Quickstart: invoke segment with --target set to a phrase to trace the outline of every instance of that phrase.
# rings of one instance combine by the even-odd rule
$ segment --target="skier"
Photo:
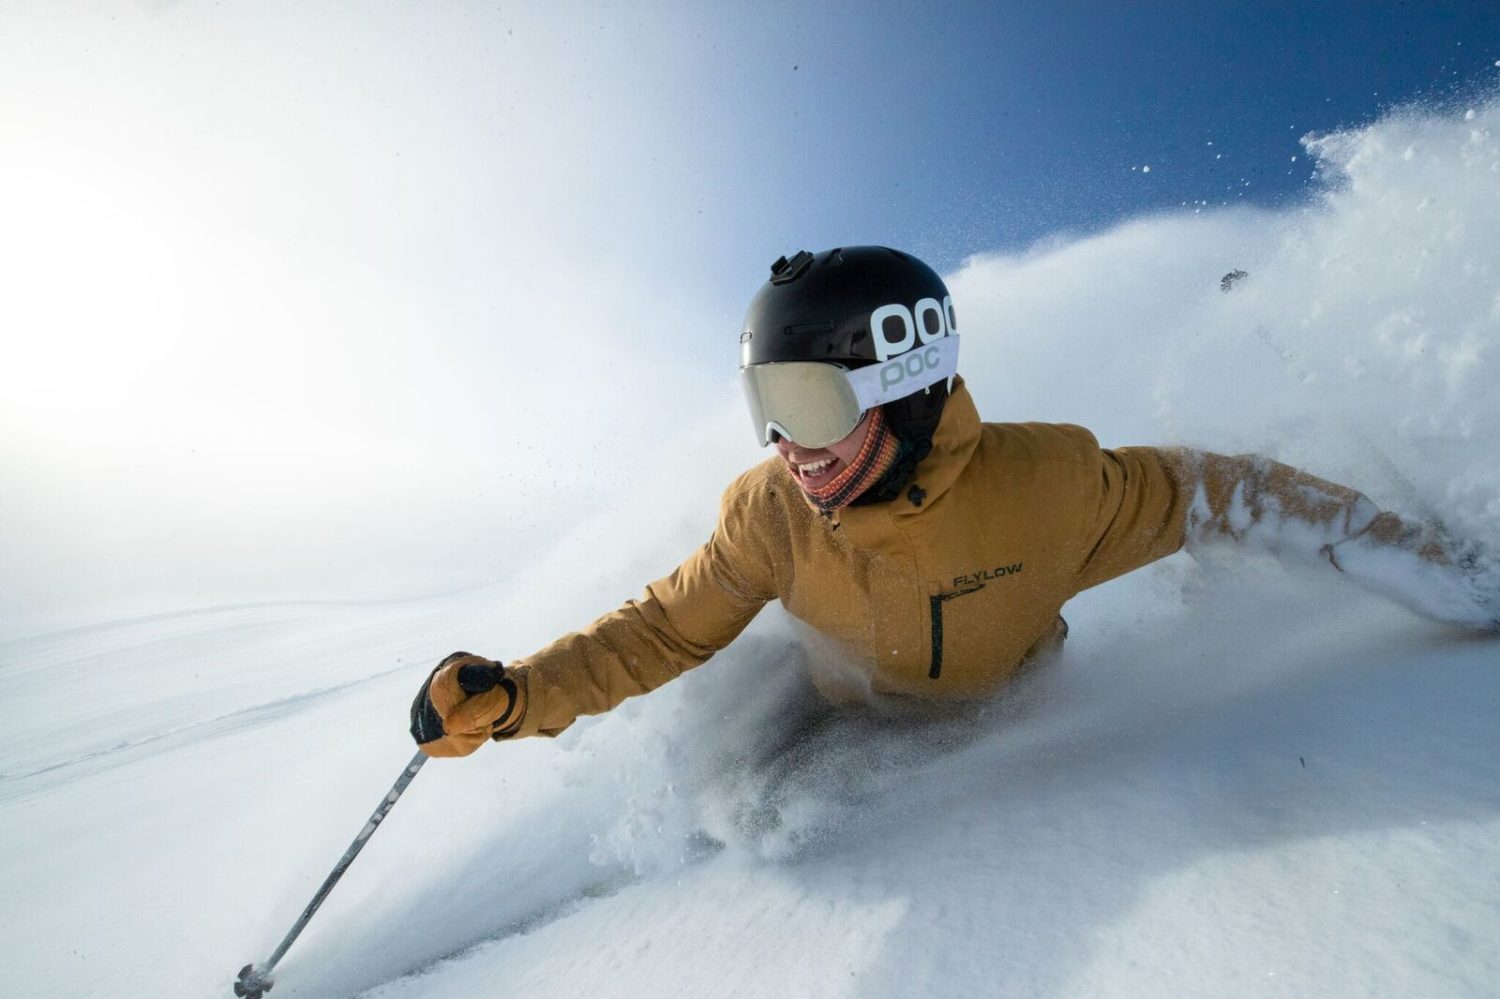
[[[1060,610],[1077,593],[1216,535],[1264,545],[1285,559],[1321,563],[1430,617],[1478,629],[1500,630],[1500,572],[1437,529],[1382,511],[1360,493],[1263,458],[1154,447],[1101,448],[1091,432],[1073,425],[982,423],[956,367],[960,336],[951,299],[938,274],[909,254],[881,247],[845,247],[779,259],[749,308],[742,334],[742,376],[756,433],[778,455],[744,473],[725,491],[715,532],[678,569],[614,612],[509,666],[463,652],[449,656],[426,678],[411,708],[411,732],[428,756],[466,756],[486,741],[561,733],[580,716],[600,713],[671,680],[728,645],[771,599],[834,642],[853,669],[813,679],[828,700],[893,707],[932,701],[965,702],[994,693],[1024,667],[1059,648],[1068,631]]]

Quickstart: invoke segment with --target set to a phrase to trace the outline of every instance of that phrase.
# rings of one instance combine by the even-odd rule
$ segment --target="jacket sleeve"
[[[1084,551],[1078,589],[1086,589],[1167,556],[1183,548],[1187,506],[1185,490],[1167,451],[1144,447],[1100,450],[1089,434],[1093,460],[1085,463],[1088,479],[1079,491],[1084,498]]]
[[[537,653],[508,667],[521,694],[509,720],[502,720],[498,739],[559,734],[581,716],[606,712],[631,696],[647,693],[705,661],[735,638],[775,594],[773,573],[753,534],[759,527],[731,491],[725,497],[717,527],[711,538],[669,575],[648,585],[643,596],[596,620],[583,630],[563,636]]]
[[[1083,572],[1084,586],[1091,586],[1182,548],[1222,537],[1266,550],[1289,562],[1329,564],[1360,584],[1435,619],[1484,628],[1495,627],[1500,576],[1432,525],[1419,524],[1382,510],[1361,493],[1256,455],[1229,456],[1187,449],[1127,448],[1101,451],[1100,501],[1089,534],[1093,547]]]

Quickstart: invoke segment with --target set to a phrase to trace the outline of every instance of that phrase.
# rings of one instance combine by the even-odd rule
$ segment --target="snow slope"
[[[1500,995],[1500,644],[1424,621],[1318,571],[1286,569],[1255,552],[1212,549],[1176,557],[1078,598],[1066,655],[973,717],[910,727],[816,714],[798,668],[819,646],[774,607],[708,668],[551,741],[534,740],[428,766],[281,967],[276,997],[531,995]],[[717,442],[747,431],[728,376],[725,402],[626,487],[620,507],[558,534],[550,553],[491,586],[419,601],[230,606],[94,625],[0,644],[0,692],[10,722],[0,733],[0,994],[20,996],[224,996],[238,966],[269,953],[410,755],[405,708],[424,670],[453,647],[511,657],[589,619],[670,566],[710,529],[716,492],[735,470]],[[1289,211],[1153,217],[1014,257],[976,257],[951,278],[966,347],[963,369],[987,418],[1082,421],[1110,444],[1175,441],[1269,454],[1362,487],[1378,500],[1500,546],[1500,263],[1500,104],[1453,112],[1406,111],[1362,130],[1309,140],[1326,180],[1317,203]],[[686,451],[705,480],[678,494],[654,478]],[[1235,267],[1250,277],[1225,295],[1218,278]],[[794,750],[779,741],[794,724],[810,732]]]

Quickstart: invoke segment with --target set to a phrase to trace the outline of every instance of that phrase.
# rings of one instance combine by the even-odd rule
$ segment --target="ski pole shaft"
[[[235,990],[236,995],[256,999],[271,986],[271,975],[276,966],[318,910],[420,770],[428,758],[420,749],[405,767],[393,786],[317,891],[296,922],[266,962],[260,967],[249,965],[242,969]]]

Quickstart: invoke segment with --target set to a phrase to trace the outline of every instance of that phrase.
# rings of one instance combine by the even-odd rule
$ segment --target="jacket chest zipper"
[[[944,602],[951,599],[973,593],[985,587],[984,582],[968,588],[929,596],[931,628],[931,661],[928,675],[930,679],[936,680],[941,676],[943,644],[943,621],[942,614]]]

